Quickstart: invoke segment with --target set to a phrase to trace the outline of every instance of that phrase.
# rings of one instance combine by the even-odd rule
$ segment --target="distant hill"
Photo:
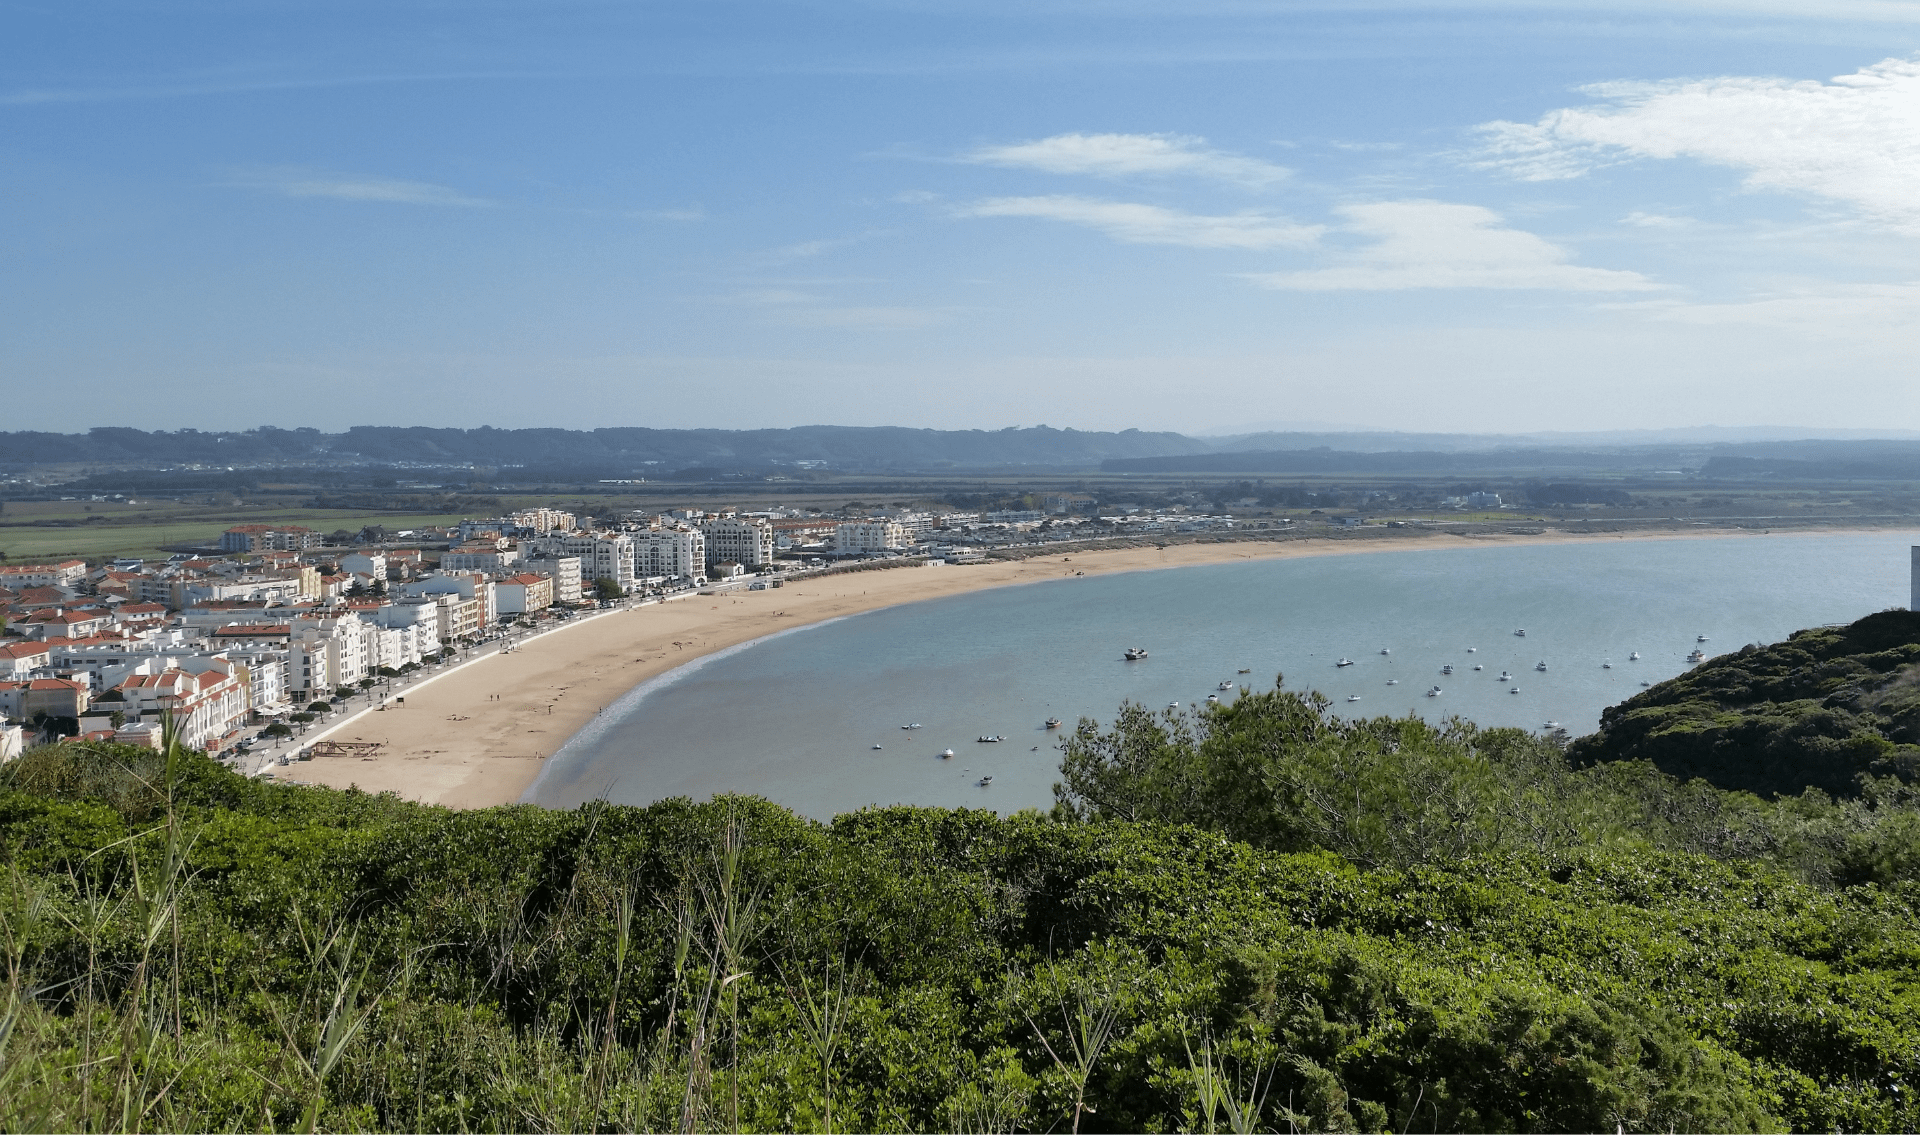
[[[1202,448],[1203,444],[1175,433],[1077,431],[1042,426],[991,431],[947,431],[890,427],[809,426],[774,430],[670,430],[629,427],[577,430],[358,426],[336,434],[268,427],[234,432],[146,431],[124,428],[95,428],[84,434],[0,433],[0,465],[82,463],[122,467],[289,464],[531,467],[604,476],[661,476],[686,468],[767,470],[810,463],[835,469],[865,471],[1062,466],[1089,468],[1108,458],[1175,454]]]
[[[1675,777],[1703,779],[1721,788],[1790,796],[1810,786],[1840,796],[1857,794],[1859,773],[1920,781],[1920,613],[1889,609],[1844,627],[1801,630],[1782,643],[1763,647],[1752,645],[1718,657],[1604,711],[1599,732],[1574,741],[1569,754],[1576,764],[1645,759]]]

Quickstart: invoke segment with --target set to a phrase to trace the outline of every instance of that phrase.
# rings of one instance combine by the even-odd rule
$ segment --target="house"
[[[69,560],[54,564],[20,565],[0,566],[0,584],[16,590],[38,587],[75,587],[85,581],[87,572],[85,560]]]
[[[0,647],[0,678],[21,679],[32,671],[48,667],[51,663],[51,648],[44,642],[10,643]]]
[[[532,613],[550,607],[553,601],[553,580],[548,576],[533,572],[525,572],[495,582],[495,589],[500,615]]]
[[[137,714],[141,721],[158,720],[164,714],[170,715],[178,739],[189,748],[214,749],[248,717],[249,685],[244,667],[218,655],[204,658],[169,660],[178,663],[156,674],[135,674],[114,687],[125,704],[130,718]]]
[[[35,611],[16,626],[28,638],[44,640],[50,638],[86,638],[102,633],[114,623],[111,612],[98,609],[78,611],[49,608]]]
[[[77,719],[87,711],[91,698],[85,683],[65,679],[44,678],[19,681],[0,682],[0,717],[24,721],[40,717]]]

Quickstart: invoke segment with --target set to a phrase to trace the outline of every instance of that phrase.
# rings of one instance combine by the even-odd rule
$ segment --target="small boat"
[[[1518,694],[1521,692],[1516,686],[1508,691],[1512,694]]]
[[[1548,721],[1543,724],[1542,729],[1550,731],[1559,730],[1563,728],[1557,721]]]
[[[1477,648],[1469,647],[1466,648],[1466,652],[1471,653],[1477,652]]]
[[[1484,669],[1483,665],[1476,664],[1471,668],[1475,671],[1481,671]]]
[[[1141,648],[1129,648],[1123,654],[1124,660],[1131,661],[1145,659],[1148,655],[1148,651]]]
[[[1390,650],[1387,648],[1383,648],[1378,652],[1383,656],[1390,655]]]
[[[994,778],[990,774],[982,777],[978,782],[979,786],[983,787],[990,786]]]
[[[1177,700],[1172,702],[1169,702],[1167,708],[1172,709],[1179,708],[1180,704]]]
[[[1444,675],[1451,675],[1454,671],[1452,664],[1445,664],[1441,669],[1441,673]]]
[[[1687,655],[1686,660],[1689,663],[1698,663],[1704,660],[1705,656],[1701,650],[1696,649]]]
[[[939,755],[942,759],[951,759],[955,754],[953,749],[949,748],[942,751]]]
[[[1526,633],[1524,629],[1515,629],[1513,633],[1516,637],[1525,637]]]
[[[1361,696],[1356,694],[1350,695],[1345,699],[1349,702],[1356,702],[1361,700]]]
[[[1640,684],[1642,688],[1650,688],[1651,683],[1647,681],[1642,681]]]
[[[1234,689],[1234,684],[1229,681],[1223,681],[1218,684],[1216,688],[1221,691],[1226,691]]]
[[[1205,700],[1210,703],[1218,704],[1220,700],[1217,694],[1208,694]]]
[[[1389,685],[1397,685],[1399,680],[1395,679],[1389,679],[1386,684]]]
[[[871,749],[878,751],[883,749],[883,746],[880,744],[874,744]]]
[[[1246,674],[1251,672],[1251,668],[1240,668],[1237,672],[1241,674]]]
[[[1435,697],[1440,695],[1442,691],[1440,687],[1436,685],[1427,690],[1425,697]]]
[[[977,738],[977,743],[998,743],[1004,741],[1005,737],[998,735],[982,735]]]
[[[1698,634],[1695,642],[1702,643],[1709,641],[1708,637],[1704,634]]]
[[[1543,660],[1536,665],[1535,670],[1539,672],[1545,672],[1549,669],[1547,664]]]
[[[1342,668],[1354,665],[1354,663],[1349,659],[1342,658],[1336,662],[1336,668]]]
[[[1509,672],[1503,670],[1499,676],[1498,681],[1505,683],[1511,682],[1512,678]]]
[[[1058,728],[1063,724],[1058,718],[1048,718],[1045,723],[1045,728],[1050,730]]]
[[[907,730],[912,730],[921,728],[920,723],[911,723],[909,724],[903,724],[900,729]]]
[[[1602,668],[1605,669],[1611,669],[1611,661],[1603,661]]]

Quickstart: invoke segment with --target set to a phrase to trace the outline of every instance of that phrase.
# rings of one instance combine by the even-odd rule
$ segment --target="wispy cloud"
[[[1339,211],[1348,221],[1345,229],[1373,239],[1373,243],[1327,268],[1247,276],[1266,288],[1310,291],[1427,289],[1432,288],[1529,289],[1599,292],[1646,291],[1660,287],[1638,273],[1572,265],[1566,251],[1531,233],[1504,227],[1498,214],[1480,207],[1432,201],[1403,201],[1343,206]]]
[[[962,210],[959,215],[973,217],[1025,217],[1049,219],[1091,227],[1126,243],[1177,245],[1198,248],[1241,249],[1298,248],[1312,245],[1324,229],[1260,213],[1201,215],[1150,205],[1062,195],[984,199]]]
[[[434,206],[487,207],[497,203],[436,184],[375,176],[322,171],[295,167],[273,167],[240,171],[225,184],[266,191],[297,198],[328,198],[345,200]]]
[[[1746,171],[1746,186],[1808,194],[1848,205],[1870,220],[1908,233],[1920,233],[1920,59],[1891,59],[1825,83],[1748,76],[1651,83],[1614,83],[1585,88],[1600,104],[1554,110],[1533,123],[1497,121],[1479,127],[1485,142],[1475,164],[1502,169],[1526,181],[1579,177],[1601,167],[1640,158],[1667,159],[1686,157]]]
[[[979,148],[966,155],[965,160],[979,164],[1035,169],[1051,173],[1115,177],[1137,175],[1190,175],[1250,186],[1264,186],[1291,176],[1291,171],[1276,164],[1207,147],[1205,138],[1167,134],[1061,134],[1036,141]]]
[[[1696,222],[1690,218],[1638,211],[1634,211],[1621,218],[1620,223],[1635,227],[1661,229],[1679,229],[1693,226]]]

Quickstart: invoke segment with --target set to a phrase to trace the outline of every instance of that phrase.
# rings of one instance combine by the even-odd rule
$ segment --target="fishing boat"
[[[1221,691],[1226,691],[1234,689],[1234,684],[1229,681],[1223,681],[1218,684],[1216,688]]]
[[[1208,694],[1205,700],[1209,703],[1218,704],[1220,700],[1217,694]]]
[[[1125,651],[1123,656],[1125,660],[1132,661],[1145,659],[1148,655],[1148,651],[1142,648],[1130,648]]]
[[[951,759],[955,754],[953,749],[949,748],[942,751],[939,755],[942,759]]]
[[[1556,721],[1548,721],[1543,724],[1542,729],[1549,731],[1559,730],[1563,728],[1561,724]]]
[[[1172,709],[1179,708],[1180,704],[1178,701],[1173,701],[1168,703],[1167,708]]]
[[[1509,672],[1503,669],[1497,680],[1504,683],[1512,682],[1512,678]]]
[[[977,743],[998,743],[1005,740],[1004,736],[996,735],[983,735],[977,738]]]
[[[1454,671],[1452,664],[1445,664],[1441,669],[1441,673],[1444,675],[1451,675]]]
[[[1398,685],[1398,679],[1389,679],[1386,684],[1389,685]]]
[[[921,728],[920,723],[910,723],[901,725],[901,729],[906,730],[912,730]]]
[[[1629,661],[1636,661],[1640,659],[1640,654],[1636,651],[1629,654]]]
[[[1345,699],[1349,702],[1355,702],[1362,700],[1360,695],[1354,694],[1355,695],[1350,695]]]
[[[1527,632],[1523,629],[1515,629],[1513,633],[1516,637],[1525,637]]]
[[[1698,634],[1695,642],[1702,643],[1709,641],[1708,637],[1704,634]]]
[[[883,749],[883,746],[880,744],[873,744],[872,749],[877,751]]]
[[[1704,652],[1696,648],[1686,656],[1687,663],[1698,663],[1704,660]]]
[[[1543,660],[1536,665],[1535,670],[1539,672],[1546,672],[1549,668],[1547,664]]]
[[[1466,652],[1471,653],[1477,652],[1477,648],[1469,647],[1466,648]]]
[[[1336,668],[1342,668],[1354,665],[1353,660],[1342,658],[1336,662]]]
[[[1060,719],[1050,717],[1045,723],[1045,728],[1049,730],[1059,728],[1062,724]]]
[[[1251,668],[1240,668],[1237,672],[1241,674],[1246,674],[1251,672]]]
[[[1508,691],[1512,694],[1518,694],[1521,692],[1516,686]]]

